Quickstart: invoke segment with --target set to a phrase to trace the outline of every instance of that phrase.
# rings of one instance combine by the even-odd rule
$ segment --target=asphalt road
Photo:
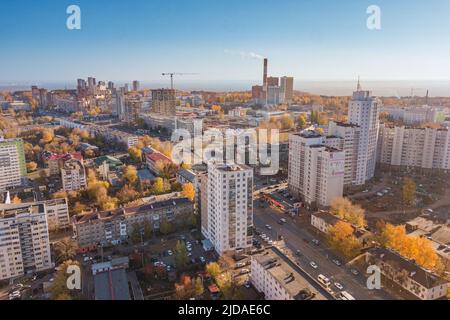
[[[287,247],[295,252],[300,249],[301,255],[298,259],[300,266],[310,274],[316,278],[320,274],[327,276],[332,283],[337,282],[343,285],[344,290],[348,292],[358,300],[389,300],[395,298],[380,290],[367,290],[365,277],[361,274],[357,276],[353,275],[348,267],[344,266],[337,266],[332,262],[333,258],[332,252],[321,246],[317,246],[311,242],[315,238],[308,231],[297,226],[292,220],[278,210],[271,208],[258,208],[255,204],[254,211],[254,223],[256,228],[260,230],[274,240],[280,235],[283,237]],[[279,219],[283,217],[287,219],[287,223],[283,225],[278,224]],[[318,265],[318,269],[313,269],[310,265],[311,260]],[[266,229],[265,224],[271,225],[272,230]],[[332,286],[333,291],[339,292],[338,289]]]

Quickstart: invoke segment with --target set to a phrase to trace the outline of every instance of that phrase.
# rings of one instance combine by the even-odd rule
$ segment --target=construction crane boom
[[[174,87],[173,80],[174,76],[176,76],[181,75],[179,76],[186,75],[195,75],[198,73],[162,73],[162,76],[170,76],[171,82],[171,88],[173,91]]]

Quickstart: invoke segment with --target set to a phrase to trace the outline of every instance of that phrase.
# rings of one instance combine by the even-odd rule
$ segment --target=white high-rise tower
[[[253,169],[248,166],[224,163],[209,163],[208,168],[207,207],[207,220],[202,229],[204,236],[212,242],[216,251],[220,254],[238,249],[246,249],[251,248],[252,244],[253,210]]]
[[[376,155],[379,126],[379,115],[381,104],[380,100],[372,95],[371,91],[362,91],[359,79],[358,80],[357,91],[354,92],[352,98],[349,102],[348,121],[351,124],[358,125],[360,128],[360,135],[358,152],[355,185],[361,185],[374,176],[376,161]]]

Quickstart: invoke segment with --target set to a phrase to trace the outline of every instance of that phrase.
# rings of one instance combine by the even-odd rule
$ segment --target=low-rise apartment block
[[[382,248],[375,248],[367,252],[365,256],[367,265],[377,265],[380,269],[383,276],[392,281],[420,300],[434,300],[446,297],[448,284],[447,281],[441,278],[429,271],[424,269],[417,265],[412,261],[407,260],[394,251]]]
[[[193,213],[193,204],[186,198],[176,198],[160,201],[150,202],[140,206],[127,208],[122,208],[110,211],[96,212],[77,216],[73,218],[73,228],[80,248],[98,245],[98,244],[105,245],[111,244],[116,245],[128,239],[135,225],[141,226],[146,222],[150,223],[153,230],[159,230],[161,223],[166,221],[175,225],[181,225],[187,221],[189,215]]]
[[[252,255],[251,260],[251,282],[258,291],[264,294],[265,300],[310,300],[312,299],[321,300],[327,299],[315,289],[306,276],[295,264],[282,254],[275,248],[269,248],[260,253]]]

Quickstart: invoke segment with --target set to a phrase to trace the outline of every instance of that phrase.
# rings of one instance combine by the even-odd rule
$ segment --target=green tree
[[[194,282],[195,290],[195,294],[196,296],[200,296],[203,295],[204,291],[204,286],[202,281],[200,277],[197,277]]]
[[[131,241],[135,244],[136,244],[140,243],[142,239],[141,234],[141,228],[139,224],[138,223],[134,223],[132,226],[132,230],[130,236]]]
[[[183,241],[178,241],[175,248],[174,253],[175,266],[177,271],[180,272],[185,270],[188,262],[188,257],[187,250],[185,245]]]
[[[152,237],[153,229],[152,225],[151,224],[148,220],[145,220],[143,226],[144,238],[147,240],[151,238]]]
[[[166,220],[163,220],[161,223],[160,228],[160,232],[165,235],[166,235],[173,232],[173,228],[174,229],[172,224]]]
[[[408,177],[405,177],[403,182],[402,193],[403,200],[404,204],[408,205],[412,205],[414,203],[416,191],[416,186],[415,181]]]

